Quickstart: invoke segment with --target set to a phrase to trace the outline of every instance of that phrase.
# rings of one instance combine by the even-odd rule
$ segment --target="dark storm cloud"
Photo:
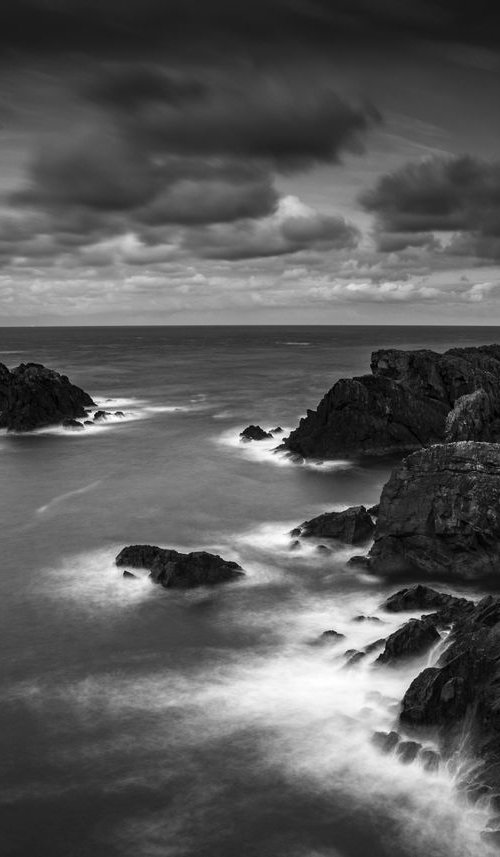
[[[167,69],[156,63],[98,62],[78,76],[75,94],[81,106],[82,121],[67,132],[42,142],[32,159],[23,187],[8,197],[16,210],[39,211],[53,218],[53,232],[61,232],[61,222],[83,222],[86,233],[134,232],[162,239],[160,227],[229,223],[267,217],[275,211],[280,198],[274,185],[275,174],[302,171],[316,163],[337,163],[344,151],[362,152],[364,135],[380,120],[376,110],[368,104],[355,105],[338,95],[320,76],[263,72],[237,64],[230,77],[217,69],[183,71]],[[318,246],[317,226],[308,234],[280,234],[279,241],[263,249],[263,256],[296,251],[295,247]],[[306,224],[289,224],[289,229],[306,229]],[[253,243],[252,256],[263,243],[259,239]]]
[[[407,245],[415,245],[415,236],[420,243],[422,232],[464,232],[477,237],[468,245],[485,246],[488,242],[479,239],[498,238],[500,234],[500,162],[486,162],[467,155],[450,158],[434,158],[406,165],[394,173],[383,176],[373,189],[363,194],[361,200],[366,210],[375,213],[380,231],[380,249],[391,249],[391,233],[399,233],[400,245],[404,240],[404,234],[408,234]]]
[[[313,212],[297,213],[284,211],[274,218],[263,222],[244,222],[225,227],[208,227],[190,232],[185,241],[185,247],[204,259],[237,260],[280,256],[308,250],[320,250],[324,251],[344,249],[350,249],[356,246],[359,238],[359,232],[342,218]]]
[[[8,49],[43,52],[63,52],[79,50],[88,53],[111,53],[141,50],[144,55],[151,55],[151,51],[164,48],[180,53],[188,47],[218,51],[222,47],[235,53],[241,52],[242,47],[268,49],[276,45],[324,46],[341,45],[352,39],[362,40],[369,44],[418,38],[484,44],[499,44],[499,12],[484,0],[465,6],[452,0],[417,0],[411,4],[390,0],[254,0],[250,3],[231,0],[95,0],[3,0],[0,9],[0,42]]]

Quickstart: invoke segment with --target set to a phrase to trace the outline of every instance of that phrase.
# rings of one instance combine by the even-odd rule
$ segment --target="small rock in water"
[[[85,420],[84,423],[84,425],[92,426],[94,424],[93,421],[89,420]]]
[[[414,761],[421,748],[421,744],[414,741],[401,741],[396,748],[397,755],[402,763],[409,764]]]
[[[316,551],[320,553],[323,553],[330,554],[332,550],[325,545],[321,544],[316,547]]]
[[[396,731],[386,732],[378,731],[373,734],[371,739],[373,744],[384,753],[389,753],[393,751],[400,741],[400,736]]]
[[[65,419],[62,423],[62,427],[66,429],[74,430],[79,431],[84,429],[83,423],[77,420],[73,419]]]
[[[323,642],[337,642],[345,638],[345,635],[341,633],[334,630],[327,630],[321,634],[320,639]]]
[[[381,623],[382,621],[380,618],[373,616],[357,615],[359,616],[354,617],[353,621],[358,622],[367,622],[365,621],[376,622]]]
[[[279,433],[283,433],[283,429],[279,426],[277,427],[269,430],[271,434]]]
[[[298,550],[302,547],[301,546],[300,542],[296,539],[290,544],[289,549],[289,550],[293,551]]]
[[[346,564],[348,566],[356,568],[369,568],[370,564],[370,560],[368,556],[364,555],[355,555],[350,557]]]
[[[94,421],[98,421],[105,420],[110,415],[109,412],[102,410],[98,410],[94,415]]]
[[[440,765],[440,755],[432,749],[422,749],[420,752],[419,758],[421,762],[424,769],[429,772],[434,772],[438,770]]]
[[[115,416],[122,417],[126,416],[125,415],[123,411],[115,411]]]
[[[131,572],[127,570],[126,569],[123,573],[123,577],[129,579],[138,579],[137,575],[136,575]]]
[[[261,426],[252,424],[246,427],[240,434],[240,438],[245,441],[258,441],[266,439],[272,438],[272,434],[263,430]]]

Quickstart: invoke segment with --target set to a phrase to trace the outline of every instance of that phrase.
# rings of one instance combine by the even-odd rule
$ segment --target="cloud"
[[[272,217],[255,222],[242,222],[229,227],[213,227],[187,234],[185,246],[197,256],[214,259],[235,260],[278,256],[308,250],[320,250],[327,251],[335,249],[353,248],[357,243],[359,236],[357,229],[342,218],[320,213],[303,204],[295,197],[289,196],[282,199],[276,212]]]
[[[376,215],[379,234],[379,247],[384,250],[391,249],[396,245],[405,246],[418,246],[429,242],[425,233],[464,233],[469,236],[466,242],[472,252],[479,253],[481,249],[496,252],[500,235],[500,162],[488,162],[468,156],[457,156],[448,158],[436,157],[407,164],[395,172],[383,176],[374,187],[361,196],[361,201],[366,210]]]
[[[255,0],[251,3],[236,3],[232,0],[144,0],[66,0],[57,4],[46,0],[4,0],[0,6],[0,32],[3,43],[11,49],[39,53],[76,51],[97,54],[113,52],[117,54],[140,48],[145,56],[163,48],[184,56],[192,50],[218,53],[222,49],[241,55],[242,48],[258,50],[275,50],[277,44],[328,49],[332,44],[339,47],[357,40],[370,46],[376,41],[400,43],[420,39],[483,45],[498,45],[499,15],[497,9],[487,6],[464,8],[452,0],[416,0],[411,5],[381,0],[335,0],[301,0]]]

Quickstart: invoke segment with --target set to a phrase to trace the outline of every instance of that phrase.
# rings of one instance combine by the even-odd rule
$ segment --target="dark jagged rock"
[[[389,612],[408,612],[421,611],[428,614],[434,611],[434,617],[440,617],[441,621],[453,621],[457,618],[474,609],[474,602],[464,598],[459,598],[446,593],[439,592],[420,583],[392,594],[380,607]]]
[[[355,506],[342,511],[326,513],[303,523],[299,527],[292,531],[291,535],[299,535],[303,537],[313,537],[335,539],[347,544],[362,544],[371,538],[375,528],[372,520],[364,506]]]
[[[70,383],[67,377],[36,363],[27,363],[19,366],[11,371],[0,363],[0,427],[12,431],[24,432],[47,426],[60,424],[65,420],[76,420],[86,417],[86,408],[95,406],[90,396],[80,388]]]
[[[78,420],[72,419],[65,419],[62,423],[62,427],[66,429],[79,431],[84,429],[84,424]]]
[[[415,760],[421,749],[421,744],[417,742],[409,740],[405,740],[400,742],[396,748],[396,753],[400,761],[404,764],[410,764]]]
[[[424,577],[454,580],[500,579],[500,445],[477,442],[460,442],[437,445],[408,456],[393,472],[382,493],[374,544],[369,553],[371,570],[382,575]]]
[[[244,575],[240,566],[235,561],[227,561],[219,556],[202,551],[184,554],[174,550],[147,545],[133,545],[125,548],[118,554],[115,561],[118,566],[128,565],[134,568],[144,568],[150,571],[150,576],[152,580],[166,588],[192,588],[205,585],[210,585],[232,581],[239,579]]]
[[[368,513],[373,517],[378,517],[380,505],[378,503],[374,505],[367,509]]]
[[[257,441],[272,438],[272,433],[267,432],[258,425],[248,425],[240,434],[240,439],[247,441]]]
[[[361,454],[370,455],[407,453],[430,444],[443,442],[448,434],[453,439],[500,440],[500,346],[485,346],[481,348],[452,349],[443,355],[427,350],[415,351],[383,350],[372,353],[371,364],[372,374],[338,381],[325,395],[315,410],[309,410],[298,426],[283,442],[283,447],[304,457],[323,458],[351,457]],[[456,414],[446,419],[456,404]],[[457,401],[474,393],[473,399]]]
[[[427,618],[422,619],[411,619],[386,639],[384,650],[377,659],[376,663],[388,665],[396,664],[402,660],[418,657],[426,652],[441,639],[440,635],[432,621]]]
[[[494,418],[491,398],[481,389],[463,396],[456,400],[454,407],[447,416],[445,427],[445,442],[454,442],[464,440],[491,441],[498,438],[499,434],[498,416]]]
[[[400,740],[400,736],[396,731],[384,732],[379,731],[374,733],[372,736],[372,742],[382,753],[391,753],[397,746]]]
[[[457,621],[451,637],[451,642],[435,666],[423,670],[411,684],[402,701],[400,721],[403,728],[417,737],[431,732],[438,742],[444,757],[448,758],[456,752],[465,750],[477,764],[474,772],[463,784],[469,796],[499,795],[500,788],[500,599],[489,595],[481,601],[469,615]]]
[[[275,434],[283,433],[283,429],[279,426],[272,429],[270,429],[270,433],[274,435]]]
[[[322,633],[320,637],[320,641],[326,643],[333,643],[338,642],[343,639],[345,639],[345,635],[341,633],[334,630],[327,630]]]
[[[94,415],[94,421],[97,421],[95,422],[106,420],[108,416],[111,416],[111,413],[107,411],[103,410],[97,410]]]
[[[359,616],[354,617],[353,621],[358,622],[372,622],[381,623],[382,620],[380,618],[373,616],[357,615]]]
[[[130,579],[137,579],[137,575],[136,575],[131,572],[127,570],[126,569],[123,573],[123,578]]]

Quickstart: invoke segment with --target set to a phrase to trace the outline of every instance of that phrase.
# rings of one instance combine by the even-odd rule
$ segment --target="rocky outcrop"
[[[324,538],[338,540],[346,544],[358,545],[366,542],[372,537],[375,527],[371,517],[364,506],[355,506],[339,512],[325,513],[301,524],[291,532],[292,536]]]
[[[200,586],[218,584],[238,580],[244,575],[241,568],[236,562],[224,560],[220,556],[201,551],[184,554],[172,549],[164,549],[156,546],[146,545],[133,545],[123,548],[116,558],[116,565],[120,567],[127,566],[148,569],[152,581],[166,588],[194,588]]]
[[[87,393],[71,383],[67,377],[47,368],[40,364],[26,363],[10,371],[0,363],[0,426],[10,431],[30,431],[37,428],[59,424],[65,420],[69,421],[81,419],[86,416],[86,408],[95,407],[95,403]]]
[[[376,663],[393,665],[405,660],[416,658],[427,652],[430,648],[440,641],[441,637],[432,620],[427,617],[423,619],[411,619],[386,639],[384,650],[377,659]]]
[[[447,593],[439,592],[424,585],[418,584],[394,593],[381,605],[382,609],[392,613],[403,612],[419,612],[431,614],[439,621],[448,623],[461,617],[474,609],[474,602],[464,598],[460,598]]]
[[[467,754],[478,764],[466,783],[467,788],[473,792],[479,788],[500,800],[500,598],[489,596],[481,601],[470,614],[456,623],[449,645],[435,666],[423,670],[412,683],[403,698],[400,716],[400,726],[407,734],[417,737],[431,735],[437,740],[444,755],[448,758],[458,752]]]
[[[323,458],[350,457],[358,455],[400,454],[445,441],[448,433],[450,439],[500,440],[500,346],[485,346],[481,348],[453,349],[443,354],[427,350],[414,351],[382,350],[373,353],[371,359],[372,374],[337,381],[320,402],[316,410],[309,410],[298,426],[283,442],[284,449],[305,457]],[[459,400],[480,391],[481,395],[457,404],[457,412],[447,421],[448,415]]]
[[[369,553],[370,570],[386,576],[403,576],[470,581],[484,579],[500,582],[500,445],[480,442],[459,442],[433,446],[410,455],[393,472],[382,493],[373,546]]]
[[[245,441],[258,441],[271,438],[274,436],[269,432],[267,432],[258,425],[248,425],[240,434],[240,438]]]

